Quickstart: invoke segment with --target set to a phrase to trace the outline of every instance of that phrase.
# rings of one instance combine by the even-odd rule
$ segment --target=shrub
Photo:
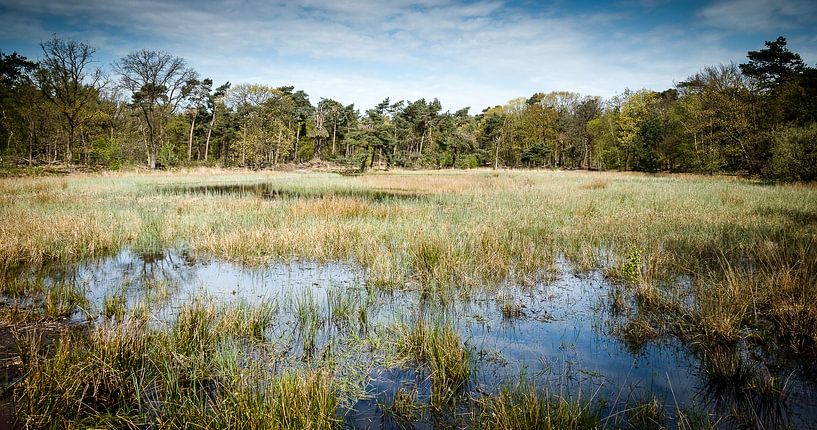
[[[771,152],[771,160],[767,171],[768,175],[775,179],[787,181],[805,181],[817,179],[817,123],[804,127],[791,127],[781,130],[773,136]]]

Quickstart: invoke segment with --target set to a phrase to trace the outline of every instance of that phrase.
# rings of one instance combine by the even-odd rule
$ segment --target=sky
[[[17,52],[35,60],[42,56],[39,43],[54,36],[82,41],[94,47],[96,65],[110,72],[111,63],[132,51],[142,49],[165,51],[183,58],[203,77],[211,77],[217,86],[224,82],[292,85],[307,92],[313,103],[327,97],[365,110],[388,96],[393,101],[438,98],[447,111],[471,106],[471,113],[534,93],[565,90],[608,98],[627,89],[667,90],[707,65],[745,62],[746,51],[761,49],[764,41],[786,36],[789,48],[800,54],[809,66],[817,64],[817,2],[810,0],[724,0],[702,1],[629,0],[609,2],[563,1],[359,0],[307,0],[299,2],[246,0],[139,0],[84,1],[80,0],[0,0],[0,51]]]

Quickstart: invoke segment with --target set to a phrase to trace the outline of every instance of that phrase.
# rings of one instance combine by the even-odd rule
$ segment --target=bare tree
[[[185,60],[160,51],[140,50],[129,54],[113,65],[121,80],[121,84],[132,93],[132,104],[141,112],[145,125],[148,160],[149,167],[155,169],[159,150],[164,137],[164,128],[171,114],[177,110],[179,104],[185,97],[189,87],[187,83],[197,78],[196,72],[187,66]]]
[[[67,133],[65,159],[70,165],[73,157],[72,151],[76,137],[76,132],[92,115],[88,108],[97,98],[100,84],[103,74],[99,69],[91,69],[92,57],[95,51],[92,47],[84,43],[71,40],[63,40],[55,36],[50,40],[40,44],[44,55],[41,67],[37,74],[37,82],[45,97],[54,104],[66,122]]]

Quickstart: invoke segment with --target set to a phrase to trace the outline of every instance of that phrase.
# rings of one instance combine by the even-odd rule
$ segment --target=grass
[[[115,319],[120,321],[124,318],[126,310],[126,296],[124,290],[117,293],[108,295],[104,298],[103,305],[103,315],[108,319]]]
[[[496,298],[500,312],[504,320],[511,320],[520,318],[525,316],[525,312],[524,305],[516,301],[513,293],[508,291],[500,290],[496,293]]]
[[[319,329],[324,325],[325,319],[322,310],[311,289],[307,289],[301,293],[300,297],[296,299],[295,306],[296,317],[303,346],[304,355],[308,357],[313,355],[316,348],[318,333]]]
[[[645,430],[650,429],[655,429],[657,430],[666,428],[665,405],[657,398],[654,395],[647,398],[642,399],[633,406],[626,410],[626,417],[632,427]]]
[[[46,284],[42,279],[0,278],[0,296],[8,299],[7,305],[8,309],[3,312],[3,317],[9,317],[17,315],[24,319],[40,319],[53,320],[66,319],[82,311],[87,315],[92,311],[85,290],[78,283],[61,280]]]
[[[424,407],[418,400],[418,391],[416,387],[409,389],[400,386],[395,392],[390,404],[380,404],[379,406],[385,413],[394,417],[402,424],[409,426],[414,421],[420,418],[423,411]]]
[[[535,386],[530,384],[521,384],[517,387],[505,387],[497,395],[481,398],[478,402],[478,413],[475,427],[485,429],[502,430],[525,429],[559,430],[578,429],[602,429],[599,413],[591,403],[570,400],[560,396],[550,396],[538,392]]]
[[[470,352],[450,323],[418,321],[412,327],[402,324],[397,326],[396,352],[398,357],[411,362],[428,370],[431,380],[431,390],[430,407],[439,410],[450,402],[465,389],[471,376]]]
[[[744,356],[739,349],[720,346],[722,347],[712,347],[703,353],[705,364],[702,368],[706,382],[703,393],[708,400],[727,413],[724,419],[736,427],[762,427],[781,428],[786,427],[786,400],[789,394],[787,380],[771,375],[764,367]]]
[[[601,179],[594,179],[587,183],[581,185],[581,189],[595,190],[608,188],[609,182],[605,180]]]
[[[61,178],[0,178],[0,290],[13,308],[33,308],[38,318],[61,319],[91,307],[76,283],[47,284],[15,275],[107,256],[128,248],[151,260],[172,247],[183,247],[192,253],[253,266],[300,259],[356,263],[366,271],[367,292],[331,286],[324,297],[298,291],[280,310],[278,302],[223,304],[203,297],[186,304],[170,327],[155,328],[146,305],[128,319],[124,293],[105,297],[101,311],[109,320],[81,335],[64,339],[49,358],[30,358],[24,393],[31,427],[47,426],[46,414],[83,424],[133,428],[148,422],[164,428],[182,427],[183,418],[221,427],[268,418],[282,427],[338,425],[329,397],[338,385],[333,376],[309,366],[338,354],[336,343],[319,341],[319,330],[351,332],[355,321],[368,340],[385,335],[371,320],[376,295],[408,289],[440,308],[482,289],[495,298],[498,311],[511,323],[526,315],[518,300],[504,291],[505,283],[526,286],[548,281],[561,256],[581,273],[602,268],[615,287],[609,292],[610,311],[624,321],[617,333],[636,351],[662,336],[671,335],[691,346],[715,382],[742,377],[757,396],[775,397],[786,383],[746,371],[741,363],[719,355],[718,347],[746,347],[808,363],[817,358],[817,188],[811,185],[767,185],[735,178],[617,173],[526,171],[397,171],[349,177],[319,172],[251,172],[202,169],[176,172],[78,174]],[[431,376],[431,409],[444,408],[463,398],[473,374],[471,352],[450,323],[434,323],[424,314],[413,327],[402,325],[386,333],[403,359],[415,363]],[[497,418],[478,416],[484,426],[558,422],[559,417],[584,417],[584,406],[525,389],[486,397],[480,410],[495,411]],[[286,374],[272,372],[250,357],[280,358],[291,350],[290,338],[303,342],[303,361]],[[285,422],[269,397],[303,403],[305,416]],[[164,302],[172,293],[169,285],[146,285],[151,301]],[[264,184],[264,192],[241,192],[212,185]],[[274,322],[291,312],[294,323],[284,334]],[[178,394],[179,403],[158,397]],[[642,414],[648,422],[653,410],[645,409]],[[251,378],[267,383],[250,386]],[[163,404],[162,412],[147,406]]]
[[[258,337],[273,311],[269,304],[251,308],[244,304],[218,306],[206,298],[197,298],[180,311],[178,319],[168,326],[155,327],[133,318],[127,318],[121,323],[103,323],[84,333],[66,333],[60,339],[52,354],[44,356],[37,353],[36,338],[28,339],[22,356],[24,376],[17,394],[26,426],[34,428],[54,428],[96,426],[123,427],[187,428],[192,422],[210,428],[244,427],[253,428],[320,429],[337,428],[340,422],[336,414],[339,396],[335,393],[332,374],[321,370],[290,370],[277,374],[274,369],[256,361],[269,344]],[[259,343],[261,349],[248,347],[241,339]]]
[[[332,323],[340,327],[346,327],[354,321],[357,303],[361,303],[361,298],[356,292],[349,289],[333,285],[327,291],[327,312]],[[367,322],[368,316],[359,317],[365,313],[365,309],[357,312],[359,318]]]
[[[2,179],[0,187],[8,191],[0,216],[23,221],[6,227],[0,233],[0,265],[9,266],[57,261],[68,262],[108,254],[125,246],[149,253],[185,242],[196,251],[255,265],[282,257],[327,260],[353,259],[372,270],[374,277],[399,285],[412,278],[439,285],[474,285],[486,281],[500,281],[508,276],[533,278],[560,252],[588,267],[598,263],[598,248],[619,252],[622,259],[637,248],[642,254],[640,269],[658,275],[680,269],[691,271],[710,268],[694,260],[722,253],[732,262],[739,261],[745,251],[755,249],[770,241],[788,246],[790,238],[800,243],[814,233],[814,225],[801,222],[817,202],[817,193],[812,188],[791,186],[760,186],[747,181],[685,177],[652,177],[629,174],[560,172],[503,172],[495,177],[483,171],[379,174],[349,178],[323,173],[264,173],[240,175],[206,170],[180,175],[82,175],[67,178]],[[160,193],[155,190],[172,185],[237,182],[272,182],[280,189],[332,191],[333,195],[314,198],[267,199],[232,194]],[[337,195],[393,190],[425,195],[423,199],[367,199]],[[742,195],[741,199],[722,199],[724,193]],[[45,203],[38,197],[46,191],[52,197]],[[605,183],[605,187],[586,188],[586,184]]]
[[[87,309],[87,299],[83,290],[72,283],[60,282],[47,288],[44,298],[44,307],[46,316],[50,318],[67,318],[76,311],[84,308]]]

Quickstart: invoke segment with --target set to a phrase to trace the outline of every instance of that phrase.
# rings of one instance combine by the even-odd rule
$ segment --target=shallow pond
[[[342,188],[311,188],[281,187],[277,184],[267,183],[245,184],[246,183],[232,184],[182,185],[167,187],[159,190],[159,193],[175,195],[225,195],[243,197],[255,197],[267,199],[313,199],[338,197],[357,198],[371,202],[377,202],[424,199],[426,195],[407,190],[394,188],[372,189]]]
[[[86,308],[71,315],[75,321],[102,321],[107,299],[122,294],[126,308],[133,308],[149,299],[153,319],[159,323],[173,320],[179,308],[195,298],[204,296],[220,302],[277,303],[277,320],[267,328],[266,337],[290,342],[289,350],[293,363],[345,336],[382,332],[387,327],[402,322],[410,324],[420,318],[443,318],[452,323],[472,353],[475,368],[467,388],[470,397],[495,392],[502,386],[519,380],[521,374],[552,394],[601,400],[604,413],[615,418],[628,406],[653,396],[662,403],[671,422],[680,410],[698,410],[720,416],[729,413],[729,409],[749,405],[757,409],[759,425],[809,427],[817,409],[813,380],[796,369],[777,368],[773,376],[784,380],[785,393],[776,400],[746,400],[740,396],[755,396],[712,383],[693,349],[672,337],[643,342],[628,342],[615,332],[622,321],[610,307],[612,286],[599,271],[577,275],[565,261],[557,261],[558,272],[550,282],[525,287],[511,284],[474,291],[466,295],[453,294],[445,299],[430,297],[413,289],[388,291],[366,285],[366,271],[352,264],[304,262],[278,263],[259,268],[250,268],[224,261],[197,258],[185,252],[176,250],[146,258],[129,251],[101,260],[33,273],[19,273],[20,277],[37,277],[46,284],[69,283],[84,291],[89,301]],[[407,424],[394,421],[379,405],[388,403],[399,388],[413,387],[419,401],[427,401],[430,395],[429,378],[422,370],[385,364],[376,353],[359,354],[347,354],[348,366],[366,369],[365,394],[352,399],[342,413],[347,426],[357,428],[399,428]],[[327,319],[345,297],[354,309],[365,307],[366,321],[356,323],[356,330],[323,323],[312,340],[306,340],[295,324],[298,305],[308,298]],[[416,428],[431,428],[458,422],[424,415],[411,424]],[[758,371],[770,372],[745,351],[745,359]]]

